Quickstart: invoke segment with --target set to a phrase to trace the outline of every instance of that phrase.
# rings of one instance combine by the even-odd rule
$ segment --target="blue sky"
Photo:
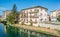
[[[51,10],[59,10],[60,8],[60,0],[0,0],[0,15],[3,15],[3,12],[1,11],[7,10],[11,10],[13,6],[14,2],[17,6],[17,10],[19,10],[31,7],[36,6],[42,6],[47,8],[48,9],[48,13],[50,13]]]

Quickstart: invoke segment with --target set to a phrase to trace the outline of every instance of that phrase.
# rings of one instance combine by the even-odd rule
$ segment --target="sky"
[[[7,10],[11,10],[14,4],[16,4],[18,12],[19,11],[22,9],[23,9],[35,6],[40,6],[44,7],[48,9],[48,14],[50,14],[52,10],[59,10],[60,8],[60,0],[0,0],[0,15],[3,15],[3,11]]]

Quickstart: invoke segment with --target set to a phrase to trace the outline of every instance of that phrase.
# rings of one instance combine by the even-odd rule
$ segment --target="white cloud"
[[[3,13],[4,10],[5,12],[6,8],[2,7],[0,7],[0,15],[4,14]]]
[[[0,7],[0,11],[3,11],[7,9],[3,7]]]

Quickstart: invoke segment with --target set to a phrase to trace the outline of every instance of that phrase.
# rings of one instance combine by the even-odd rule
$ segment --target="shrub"
[[[60,20],[60,14],[57,19],[59,22]]]
[[[24,22],[22,22],[21,25],[24,25]]]

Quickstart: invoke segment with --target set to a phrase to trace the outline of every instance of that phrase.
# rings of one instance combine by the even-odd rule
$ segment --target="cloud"
[[[7,9],[3,7],[0,7],[0,11],[3,11]]]

